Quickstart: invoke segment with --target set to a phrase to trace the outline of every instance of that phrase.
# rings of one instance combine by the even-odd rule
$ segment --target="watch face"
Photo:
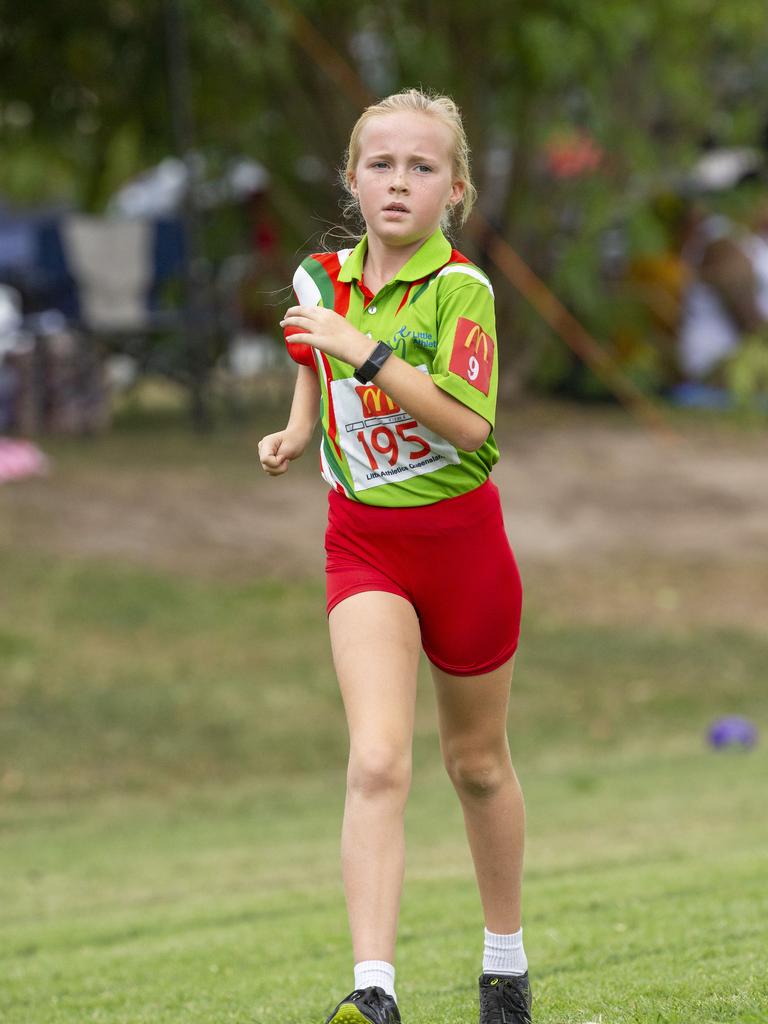
[[[392,352],[392,349],[384,342],[379,342],[379,345],[372,355],[372,359],[379,368]]]

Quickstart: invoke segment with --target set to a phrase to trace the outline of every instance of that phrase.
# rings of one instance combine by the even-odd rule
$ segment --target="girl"
[[[524,804],[507,742],[506,721],[513,662],[519,630],[522,585],[504,527],[498,491],[489,474],[499,455],[493,435],[498,373],[492,286],[484,273],[450,245],[444,233],[454,215],[463,225],[477,195],[470,179],[468,145],[454,101],[409,89],[365,109],[352,132],[342,181],[367,230],[355,248],[309,256],[293,277],[297,301],[281,321],[298,373],[288,426],[259,442],[260,463],[267,474],[278,477],[305,451],[322,408],[321,471],[330,486],[326,548],[327,607],[332,651],[349,729],[350,748],[342,840],[342,871],[354,953],[354,990],[335,1007],[325,1024],[400,1024],[394,984],[396,931],[404,869],[404,809],[410,782],[414,708],[420,647],[427,655],[436,688],[442,756],[462,806],[485,917],[485,945],[480,990],[480,1024],[529,1024],[530,994],[521,925]]]

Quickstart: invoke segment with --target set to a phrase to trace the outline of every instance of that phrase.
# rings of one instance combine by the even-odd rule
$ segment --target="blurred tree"
[[[0,94],[3,98],[3,188],[28,200],[65,194],[84,209],[98,210],[124,167],[145,162],[168,150],[170,138],[164,56],[162,9],[152,2],[75,0],[65,5],[52,5],[42,0],[30,0],[22,5],[5,1],[0,6]],[[23,154],[21,170],[12,154]]]
[[[494,0],[482,5],[395,0],[385,5],[360,2],[353,13],[338,0],[271,0],[226,0],[224,8],[264,56],[260,95],[280,117],[267,117],[269,141],[261,151],[274,173],[284,208],[292,208],[294,223],[306,225],[296,241],[306,249],[314,224],[338,221],[336,176],[352,123],[366,101],[317,43],[314,47],[285,9],[297,10],[356,75],[373,98],[415,84],[451,94],[461,106],[472,145],[481,208],[489,220],[597,335],[609,335],[619,308],[626,312],[626,297],[609,295],[601,279],[612,233],[622,226],[625,246],[632,236],[662,240],[646,210],[658,187],[675,182],[708,135],[727,145],[757,140],[766,117],[768,25],[762,0],[749,0],[728,10],[710,0],[684,0],[673,6],[657,0],[632,9],[619,0],[586,0],[576,5],[560,0]],[[543,348],[552,344],[552,335],[518,295],[498,281],[500,331],[516,342],[506,347],[504,393],[513,394],[528,377]],[[560,175],[549,151],[558,132],[575,137],[582,152],[581,170]],[[483,260],[482,244],[465,237],[459,243]],[[697,46],[691,47],[692,26],[697,26]]]
[[[726,144],[750,144],[759,139],[768,118],[768,21],[763,0],[724,5],[712,0],[653,0],[632,6],[617,0],[493,0],[472,6],[455,0],[358,1],[353,7],[341,0],[186,0],[193,78],[192,106],[199,145],[213,165],[247,152],[264,163],[272,174],[272,201],[285,229],[284,245],[294,258],[318,243],[324,229],[338,221],[338,171],[352,124],[366,100],[415,84],[453,95],[463,110],[472,146],[482,212],[598,336],[609,334],[616,309],[601,276],[611,229],[629,224],[629,239],[655,237],[644,219],[650,194],[689,164],[705,136]],[[0,190],[21,198],[65,196],[86,209],[98,210],[121,181],[167,154],[171,144],[162,6],[151,0],[72,0],[58,7],[39,0],[18,4],[0,0]],[[552,339],[551,333],[497,275],[500,331],[508,338],[504,392],[514,393]],[[482,241],[457,240],[483,260]]]

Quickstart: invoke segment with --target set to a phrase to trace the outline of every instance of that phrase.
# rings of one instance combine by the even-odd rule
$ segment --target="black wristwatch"
[[[392,349],[385,341],[379,341],[376,347],[363,365],[358,369],[354,371],[354,377],[362,384],[370,383],[381,368],[385,361],[392,353]]]

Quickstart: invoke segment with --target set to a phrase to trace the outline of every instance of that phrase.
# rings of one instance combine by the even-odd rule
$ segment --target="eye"
[[[375,168],[382,167],[386,167],[388,162],[384,161],[375,161],[371,163],[371,167]]]
[[[431,166],[424,164],[421,164],[417,165],[417,170],[429,172],[432,172],[433,168]]]

